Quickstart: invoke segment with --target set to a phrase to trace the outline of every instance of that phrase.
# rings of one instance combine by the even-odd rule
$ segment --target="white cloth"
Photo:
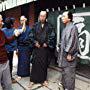
[[[15,29],[14,32],[15,36],[17,37],[24,31],[21,29]]]

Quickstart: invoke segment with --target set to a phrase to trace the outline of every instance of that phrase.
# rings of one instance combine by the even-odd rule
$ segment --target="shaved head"
[[[46,11],[42,11],[41,10],[40,15],[47,15],[47,12]]]
[[[41,23],[45,23],[47,15],[47,12],[45,11],[41,11],[39,15],[39,20]]]
[[[26,19],[27,22],[27,19],[24,15],[20,17],[20,22],[22,25],[25,19]]]
[[[24,20],[26,17],[25,16],[21,16],[20,19],[20,20]]]

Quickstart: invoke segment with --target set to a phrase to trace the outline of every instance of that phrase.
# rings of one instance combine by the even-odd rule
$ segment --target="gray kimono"
[[[74,68],[76,65],[76,60],[71,61],[73,62],[68,62],[66,59],[67,54],[70,54],[74,57],[76,57],[78,53],[78,34],[76,26],[72,24],[74,23],[71,22],[67,24],[62,33],[61,42],[61,46],[59,52],[58,58],[58,62],[60,67],[66,67],[72,65]]]
[[[70,23],[68,23],[62,33],[61,44],[61,46],[59,52],[58,58],[59,66],[62,67],[62,83],[64,90],[75,90],[75,71],[76,67],[75,69],[76,65],[76,59],[78,52],[78,34],[77,29],[73,24],[71,21]],[[69,55],[70,53],[72,57],[73,57],[75,58],[71,61],[68,61],[67,58],[68,53]]]

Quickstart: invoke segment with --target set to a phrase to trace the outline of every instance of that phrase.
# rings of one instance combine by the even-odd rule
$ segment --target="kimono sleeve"
[[[66,52],[72,55],[74,52],[75,51],[77,50],[78,44],[78,37],[77,28],[72,28],[71,33],[70,31],[70,36],[67,43],[65,48],[65,52]]]

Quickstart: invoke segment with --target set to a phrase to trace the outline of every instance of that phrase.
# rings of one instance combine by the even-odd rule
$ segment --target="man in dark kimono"
[[[49,48],[52,48],[56,45],[50,43],[53,43],[55,38],[53,37],[55,37],[55,33],[53,29],[52,25],[47,22],[46,21],[47,14],[46,11],[41,11],[39,17],[39,22],[36,23],[33,28],[34,34],[34,47],[33,54],[32,69],[30,79],[30,86],[31,88],[32,84],[37,83],[43,83],[43,85],[47,85],[48,84],[47,81],[47,74],[48,60],[48,56]]]
[[[61,46],[59,52],[58,58],[59,66],[62,67],[62,83],[64,90],[74,90],[75,86],[75,75],[76,61],[77,63],[76,59],[78,52],[78,34],[76,26],[74,26],[72,22],[73,16],[71,12],[67,11],[63,13],[62,17],[62,21],[65,25],[65,27],[62,33],[61,42]]]

